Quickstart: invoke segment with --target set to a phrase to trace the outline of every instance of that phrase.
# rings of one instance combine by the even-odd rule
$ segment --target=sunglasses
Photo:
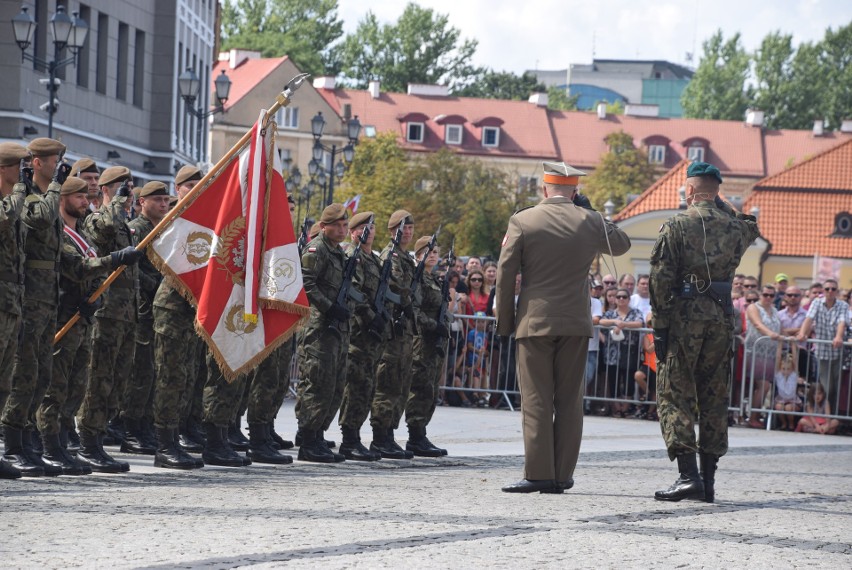
[[[792,294],[786,293],[785,296],[787,297],[796,298],[801,297],[801,294]]]
[[[624,300],[625,299],[629,299],[629,297],[628,296],[620,295],[616,295],[616,299],[620,299]]]
[[[750,304],[754,303],[758,300],[756,299],[746,299],[745,303]]]
[[[471,278],[470,281],[473,282],[481,282],[484,280],[481,278]]]
[[[837,288],[835,287],[824,287],[824,291],[827,292],[832,292],[837,291]]]
[[[604,281],[603,283],[606,285],[615,285],[616,283],[616,281]]]
[[[743,288],[755,288],[758,286],[755,284],[742,284]]]
[[[776,294],[772,293],[761,293],[762,297],[767,298],[774,298]]]

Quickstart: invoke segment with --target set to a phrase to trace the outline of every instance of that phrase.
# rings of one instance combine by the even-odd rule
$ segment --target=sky
[[[702,42],[720,28],[726,39],[739,31],[745,50],[754,51],[767,33],[777,30],[792,35],[794,44],[821,39],[829,26],[835,29],[852,21],[852,0],[682,0],[678,2],[662,0],[417,0],[417,5],[448,15],[450,24],[461,31],[462,38],[477,39],[479,44],[473,63],[501,71],[549,70],[566,69],[571,63],[591,63],[591,59],[660,59],[695,67],[700,59]],[[407,0],[338,0],[339,12],[346,33],[353,32],[367,11],[372,11],[381,22],[394,23],[406,7]],[[695,54],[692,62],[687,60],[687,52]]]

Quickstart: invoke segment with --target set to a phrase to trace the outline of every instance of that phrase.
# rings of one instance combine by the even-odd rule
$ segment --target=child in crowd
[[[648,332],[644,335],[642,341],[644,356],[642,363],[639,368],[634,374],[634,378],[638,387],[640,401],[655,400],[656,377],[657,365],[656,354],[654,344],[653,333]],[[653,421],[658,421],[655,404],[647,405],[648,404],[638,406],[634,417],[640,419],[647,419]],[[651,313],[649,312],[646,317],[647,321],[651,327]]]
[[[813,416],[805,416],[801,418],[797,427],[797,431],[803,431],[809,433],[834,434],[840,422],[836,419],[830,419],[825,417]],[[825,389],[821,383],[817,382],[812,385],[808,392],[808,400],[805,411],[810,414],[816,414],[831,415],[831,404],[827,401]]]
[[[781,359],[780,368],[774,375],[775,393],[774,409],[778,411],[795,412],[801,410],[801,402],[797,393],[798,385],[805,383],[804,379],[798,376],[792,352],[787,352]],[[780,429],[786,431],[793,431],[795,424],[795,417],[789,414],[779,414],[780,422]]]
[[[468,331],[465,348],[461,356],[464,370],[461,376],[467,380],[467,387],[473,390],[477,390],[487,387],[487,380],[482,379],[488,352],[488,323],[484,312],[479,311],[474,314],[476,318],[475,326]],[[483,407],[487,405],[486,395],[472,391],[469,396],[478,405]]]

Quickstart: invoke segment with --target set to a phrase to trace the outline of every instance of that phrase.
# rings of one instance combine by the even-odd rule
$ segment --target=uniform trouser
[[[86,324],[84,335],[75,355],[69,372],[66,399],[61,411],[60,421],[62,426],[71,429],[75,427],[75,418],[82,404],[88,384],[89,372],[89,365],[91,357],[92,335],[93,326]]]
[[[186,382],[186,388],[181,396],[180,405],[180,416],[181,422],[192,420],[199,424],[202,420],[203,412],[203,394],[208,374],[206,360],[208,350],[206,342],[200,337],[193,333],[195,348],[195,363],[189,363],[188,374]]]
[[[275,396],[275,406],[276,414],[283,404],[287,396],[290,389],[292,363],[296,346],[294,338],[293,342],[289,342],[281,347],[281,355],[279,367],[280,369],[280,380],[278,390]]]
[[[249,376],[250,382],[248,393],[248,423],[272,423],[282,402],[279,398],[282,391],[281,384],[289,385],[289,368],[292,355],[292,344],[288,342],[276,348]]]
[[[722,457],[727,451],[728,445],[727,426],[728,384],[732,354],[732,328],[727,322],[703,321],[682,322],[674,321],[670,325],[668,350],[664,364],[658,363],[657,384],[658,413],[662,432],[670,460],[681,454],[700,452]],[[696,444],[695,426],[698,422],[700,438]]]
[[[88,334],[89,326],[81,319],[54,345],[51,380],[44,397],[37,410],[36,416],[38,429],[43,434],[51,435],[59,433],[61,425],[62,416],[67,404],[70,386],[75,389],[75,397],[79,398],[80,375],[82,375],[84,384],[88,365],[90,351],[88,344],[89,338]]]
[[[376,389],[371,408],[370,424],[373,428],[394,429],[398,427],[410,391],[413,342],[413,335],[407,331],[401,336],[397,336],[387,343],[379,361],[376,372]]]
[[[232,421],[235,422],[245,415],[248,408],[249,397],[251,385],[251,377],[247,375],[246,381],[244,385],[243,391],[240,397],[239,403],[235,411]]]
[[[33,419],[36,408],[40,405],[51,379],[51,372],[53,349],[53,340],[56,330],[57,308],[52,305],[25,299],[23,306],[23,318],[21,342],[15,355],[11,387],[2,416],[2,424],[19,429],[35,427]]]
[[[437,340],[433,337],[420,336],[414,339],[413,348],[413,360],[411,376],[411,385],[405,408],[406,423],[411,427],[424,428],[428,425],[435,411],[440,378],[445,355],[442,347],[437,346]]]
[[[183,396],[191,388],[190,383],[197,369],[197,335],[193,329],[174,327],[169,335],[156,332],[154,336],[154,350],[156,369],[153,410],[155,427],[162,429],[176,429],[180,425]]]
[[[572,478],[579,454],[583,423],[583,403],[584,371],[588,347],[588,338],[571,336],[536,336],[516,339],[518,369],[522,404],[521,408],[525,455],[524,478],[532,480],[553,480],[564,482]]]
[[[127,382],[124,394],[124,405],[122,411],[122,416],[135,420],[140,420],[150,414],[149,406],[153,403],[152,394],[154,387],[155,372],[154,365],[154,339],[153,320],[148,319],[137,322],[134,361],[134,366],[131,376]]]
[[[0,311],[0,412],[1,414],[9,394],[11,387],[14,363],[14,359],[18,348],[21,320],[20,315],[16,315],[5,311]]]
[[[89,381],[82,404],[78,413],[78,424],[81,432],[93,436],[105,433],[108,420],[117,414],[119,400],[123,393],[124,380],[130,375],[134,361],[135,343],[135,323],[104,317],[98,317],[93,326]]]
[[[347,370],[338,423],[341,427],[360,430],[369,415],[376,388],[375,374],[377,362],[381,354],[383,347],[382,343],[370,336],[368,331],[353,330],[347,357]]]
[[[298,401],[294,409],[300,430],[319,431],[328,429],[341,403],[346,372],[349,333],[328,327],[326,323],[321,322],[318,326],[305,331],[304,339],[300,349],[300,382],[297,391]]]
[[[206,364],[208,372],[203,394],[203,421],[214,425],[220,428],[227,428],[232,421],[245,386],[246,376],[242,375],[230,383],[226,380],[214,358],[209,351],[206,357]]]

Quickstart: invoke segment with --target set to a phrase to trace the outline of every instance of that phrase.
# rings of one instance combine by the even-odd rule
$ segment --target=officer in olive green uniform
[[[0,143],[0,410],[4,408],[11,386],[14,358],[16,353],[21,322],[21,308],[24,290],[24,231],[21,219],[27,192],[26,184],[21,181],[20,161],[29,158],[30,154],[26,148],[15,143]],[[0,478],[17,478],[21,476],[20,472],[0,456]]]
[[[397,210],[391,216],[388,223],[390,234],[395,235],[399,225],[403,224],[403,232],[399,244],[389,243],[381,253],[382,262],[390,256],[393,263],[391,289],[400,296],[401,302],[394,312],[393,338],[387,341],[377,367],[377,385],[371,408],[371,424],[373,431],[373,439],[370,449],[380,453],[384,458],[395,459],[413,458],[413,453],[402,449],[394,440],[394,430],[398,427],[410,390],[413,341],[416,323],[410,291],[411,284],[415,271],[415,264],[406,249],[413,237],[414,221],[410,213],[404,210]]]
[[[413,452],[415,456],[436,457],[446,455],[447,451],[432,444],[426,435],[426,427],[430,421],[435,410],[441,373],[446,353],[447,340],[449,335],[449,316],[446,309],[447,301],[444,297],[441,282],[431,273],[439,258],[439,253],[437,247],[427,254],[431,236],[423,236],[417,240],[414,250],[418,264],[425,258],[422,281],[418,288],[415,303],[416,318],[420,334],[415,337],[413,345],[413,358],[410,393],[406,401],[405,413],[409,436],[406,446],[407,451]]]
[[[349,319],[351,312],[348,299],[341,303],[336,300],[343,281],[346,257],[340,245],[348,232],[348,211],[340,204],[332,204],[324,209],[320,218],[321,234],[309,243],[301,257],[304,287],[311,306],[309,319],[299,348],[301,381],[298,387],[298,400],[295,410],[298,423],[300,446],[299,460],[328,463],[345,460],[344,455],[332,453],[324,442],[323,431],[336,411],[344,386],[349,338]]]
[[[720,198],[718,193],[722,178],[718,168],[705,162],[694,162],[688,167],[686,185],[687,210],[675,215],[663,225],[652,253],[650,286],[658,367],[657,384],[660,424],[670,459],[677,459],[680,476],[670,488],[656,492],[655,499],[673,501],[695,499],[713,502],[716,462],[727,450],[728,378],[732,353],[733,311],[731,300],[731,281],[746,249],[760,235],[755,218],[736,212]],[[696,421],[699,425],[700,438],[697,444],[694,429]],[[696,452],[701,454],[701,476],[696,461]]]

